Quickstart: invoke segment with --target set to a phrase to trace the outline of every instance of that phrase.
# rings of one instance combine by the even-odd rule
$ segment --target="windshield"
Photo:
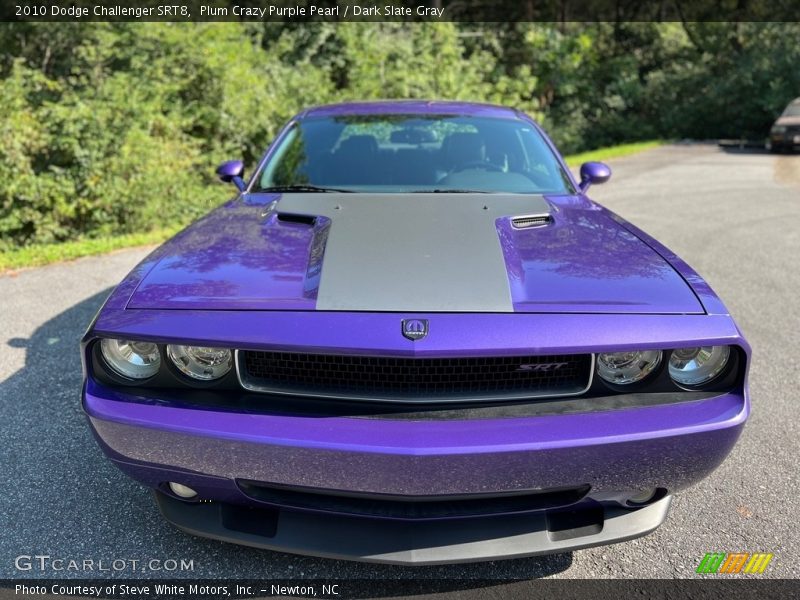
[[[541,135],[531,124],[523,120],[452,115],[409,115],[388,114],[329,117],[303,120],[294,125],[257,177],[254,190],[283,189],[297,187],[298,191],[329,188],[339,191],[396,193],[409,192],[491,192],[551,194],[574,193],[570,181]]]
[[[793,103],[788,106],[783,113],[782,116],[800,116],[800,103]]]

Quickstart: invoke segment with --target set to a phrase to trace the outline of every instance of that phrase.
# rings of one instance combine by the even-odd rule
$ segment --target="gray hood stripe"
[[[322,272],[316,306],[318,310],[349,311],[434,312],[513,312],[508,275],[495,224],[498,217],[550,212],[549,204],[541,196],[486,194],[318,194],[294,195],[282,197],[277,209],[281,212],[325,216],[332,220],[322,263]]]

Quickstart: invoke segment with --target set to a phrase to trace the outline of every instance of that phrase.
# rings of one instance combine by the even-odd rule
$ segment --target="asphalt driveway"
[[[251,549],[187,536],[162,521],[148,492],[109,465],[92,438],[79,406],[80,370],[77,341],[109,291],[148,250],[138,249],[0,276],[0,419],[3,442],[0,454],[0,578],[110,576],[114,572],[40,571],[37,564],[25,572],[14,567],[19,555],[44,555],[71,560],[192,560],[193,571],[120,572],[124,576],[170,577],[517,578],[693,577],[696,565],[707,551],[773,552],[775,557],[764,575],[796,578],[800,573],[800,537],[797,463],[800,452],[800,178],[800,156],[773,156],[765,153],[725,151],[710,145],[675,145],[610,163],[615,171],[610,183],[592,189],[593,197],[664,242],[702,273],[725,301],[754,348],[751,382],[754,414],[733,454],[709,479],[675,498],[669,520],[651,536],[623,544],[546,557],[461,566],[405,568],[316,559]]]

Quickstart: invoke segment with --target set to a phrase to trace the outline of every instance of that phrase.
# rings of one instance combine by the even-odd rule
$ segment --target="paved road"
[[[800,158],[756,153],[728,153],[711,146],[668,146],[613,163],[615,174],[610,183],[592,190],[594,197],[670,246],[704,275],[725,300],[756,351],[751,373],[754,414],[732,456],[708,480],[676,498],[669,520],[654,535],[625,544],[546,557],[462,566],[403,568],[314,559],[250,549],[190,537],[173,529],[160,518],[148,492],[119,473],[104,459],[90,435],[79,406],[80,373],[77,340],[111,287],[147,252],[134,250],[26,271],[0,278],[0,425],[4,436],[0,457],[0,577],[18,576],[13,559],[20,555],[46,554],[69,559],[193,559],[194,572],[181,575],[200,577],[510,577],[691,577],[699,558],[707,551],[768,551],[776,554],[767,574],[791,578],[800,575],[800,538],[798,489],[800,357],[797,343],[800,321]],[[32,570],[26,575],[53,575]]]

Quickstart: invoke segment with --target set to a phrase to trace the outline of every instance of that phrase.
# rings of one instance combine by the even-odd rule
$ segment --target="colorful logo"
[[[695,571],[699,573],[732,574],[743,573],[763,573],[774,556],[772,553],[726,553],[719,552],[715,553],[706,553]]]

